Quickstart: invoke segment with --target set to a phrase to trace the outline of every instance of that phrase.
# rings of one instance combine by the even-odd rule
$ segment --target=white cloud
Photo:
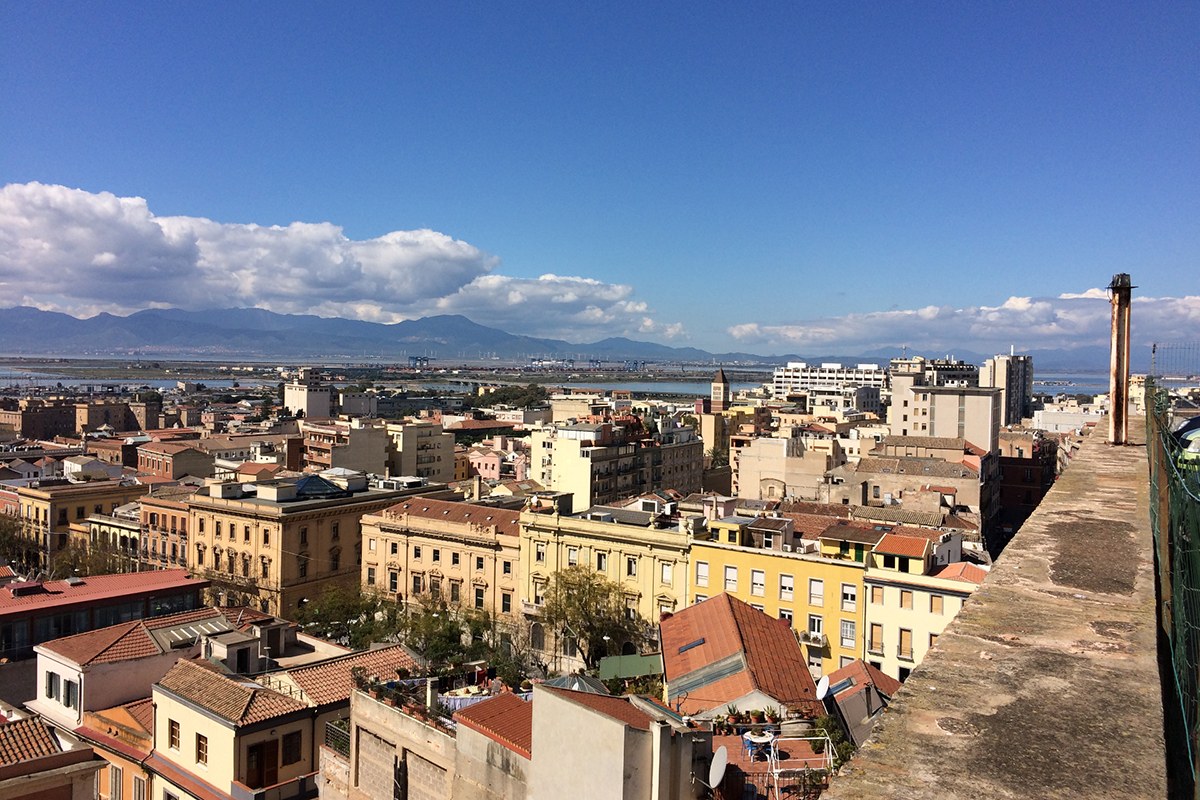
[[[500,258],[433,230],[396,231],[365,241],[350,240],[336,224],[296,222],[286,226],[218,223],[201,217],[155,217],[145,200],[29,182],[0,188],[0,305],[26,304],[83,315],[105,311],[123,313],[149,307],[205,308],[251,306],[283,313],[306,313],[387,322],[440,313],[464,314],[476,322],[526,334],[558,336],[577,341],[599,332],[606,336],[640,330],[650,311],[644,302],[632,300],[633,287],[586,278],[546,275],[530,280],[494,274]],[[678,324],[655,323],[655,332],[668,337],[683,333]]]
[[[1106,291],[1093,289],[1079,294],[1067,294],[1056,298],[1012,297],[997,307],[977,306],[956,309],[950,306],[929,306],[914,310],[894,310],[811,320],[785,325],[745,323],[728,327],[728,333],[744,345],[763,345],[793,349],[843,349],[848,352],[879,347],[907,345],[936,350],[968,349],[983,352],[1015,346],[1019,350],[1050,348],[1069,349],[1089,345],[1107,345],[1110,333],[1111,308]],[[1136,298],[1132,320],[1134,344],[1144,345],[1154,341],[1193,339],[1200,322],[1200,295],[1177,298]]]

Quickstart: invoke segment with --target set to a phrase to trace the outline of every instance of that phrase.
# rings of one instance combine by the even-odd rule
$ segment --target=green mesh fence
[[[1159,611],[1160,625],[1167,638],[1175,691],[1164,691],[1165,702],[1176,702],[1179,707],[1177,716],[1166,709],[1168,721],[1167,747],[1184,749],[1194,784],[1200,756],[1200,453],[1189,453],[1172,432],[1190,411],[1186,402],[1182,403],[1170,379],[1151,375],[1146,384],[1147,447],[1151,484],[1150,509],[1157,557],[1160,607]],[[1172,718],[1180,720],[1179,730],[1170,731]]]

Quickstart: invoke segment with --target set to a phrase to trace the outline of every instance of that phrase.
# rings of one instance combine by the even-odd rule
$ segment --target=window
[[[282,764],[285,766],[301,761],[302,755],[302,731],[293,731],[283,735],[282,740]]]
[[[218,539],[222,537],[222,523],[219,519],[215,524],[214,536]],[[301,529],[302,535],[302,541],[304,541],[304,537],[303,539],[305,529],[303,528]]]
[[[912,609],[913,605],[913,595],[912,591],[906,590],[901,590],[900,595],[900,607],[904,609]]]
[[[308,530],[307,526],[300,526],[300,544],[304,545],[308,543]],[[219,522],[218,525],[219,528]]]
[[[909,565],[910,559],[906,557],[900,557],[898,560],[898,568],[901,573],[909,573]]]
[[[853,620],[842,619],[840,625],[840,634],[841,644],[842,648],[853,649],[855,646],[856,632],[856,622]]]
[[[884,601],[884,596],[883,587],[879,586],[871,586],[871,604],[881,605]]]
[[[930,596],[930,612],[933,614],[942,615],[944,612],[944,600],[943,596],[934,594]]]
[[[376,546],[377,540],[374,538],[368,538],[368,552],[376,552]]]
[[[197,566],[203,567],[204,565],[205,553],[203,545],[197,545]]]
[[[147,800],[146,785],[145,778],[136,775],[133,779],[133,800]]]
[[[568,548],[568,565],[571,566],[578,564],[578,557],[579,553],[578,548],[571,547],[573,548]]]
[[[412,590],[413,594],[419,594],[422,590],[422,580],[420,575],[412,575]]]
[[[435,563],[440,563],[440,549],[436,548],[432,550],[432,561]]]
[[[368,567],[367,572],[367,584],[370,586],[374,586],[375,584],[376,571],[374,567]]]
[[[63,680],[63,697],[62,702],[64,706],[74,709],[78,709],[78,682],[70,680]]]
[[[484,588],[480,587],[475,587],[474,607],[481,610],[484,606]]]
[[[270,533],[269,529],[263,528],[263,546],[269,546],[270,542]]]
[[[394,556],[398,554],[398,542],[394,541],[390,543],[390,554]]]
[[[913,658],[912,647],[912,630],[900,629],[898,652],[898,658],[907,659],[911,660]]]
[[[702,587],[707,587],[709,578],[709,563],[701,560],[696,563],[696,574],[695,581],[697,586]]]
[[[880,486],[874,485],[872,489],[872,494],[874,499],[880,499]]]
[[[823,633],[823,619],[821,615],[810,614],[808,617],[808,633],[818,635]]]
[[[694,596],[693,603],[699,603],[704,601],[709,598],[705,595],[698,594]]]
[[[269,579],[269,562],[264,559],[261,563],[261,577],[264,579]]]
[[[597,553],[596,566],[597,570],[602,572],[607,570],[607,553]]]
[[[180,746],[180,725],[178,721],[172,720],[168,720],[168,748],[178,750]]]
[[[454,552],[451,556],[451,565],[456,566],[460,564],[460,553]]]
[[[308,566],[308,558],[302,555],[298,557],[298,569],[299,577],[303,578],[307,576]]]
[[[337,571],[340,567],[340,551],[331,551],[330,560],[330,567],[332,571]]]
[[[503,561],[502,568],[502,574],[507,575],[512,574],[512,561]]]
[[[331,537],[334,541],[339,539],[339,521],[333,521],[331,524]]]
[[[738,585],[738,571],[736,566],[727,566],[724,567],[724,583],[725,591],[730,592],[736,592]]]
[[[671,585],[673,578],[673,565],[669,563],[662,563],[660,571],[661,582],[665,585]]]
[[[207,737],[201,734],[196,734],[196,763],[206,765],[208,757],[208,746]]]
[[[396,592],[398,589],[398,573],[394,571],[389,571],[389,592]]]
[[[244,542],[250,542],[251,538],[251,530],[249,524],[244,527]]]
[[[728,542],[734,544],[738,543],[738,531],[735,529],[728,532]]]
[[[843,583],[841,586],[842,610],[850,612],[856,611],[857,601],[857,587],[852,584],[847,584]]]
[[[46,689],[45,694],[48,699],[52,699],[59,700],[61,696],[60,689],[60,676],[54,672],[46,672]]]
[[[108,796],[109,800],[122,800],[123,796],[123,772],[122,767],[109,763],[109,789]]]
[[[850,551],[849,542],[845,541],[839,541],[839,555],[844,556],[848,556]]]
[[[205,533],[205,518],[199,518],[198,523],[198,531],[201,535]]]
[[[794,597],[794,577],[791,575],[780,575],[780,585],[779,596],[781,600],[792,601]]]
[[[440,598],[440,578],[431,577],[429,581],[429,592],[432,596]],[[452,587],[458,587],[457,582]]]
[[[871,623],[869,631],[869,638],[867,646],[870,653],[883,654],[883,629],[881,624],[875,623]]]
[[[422,556],[421,546],[413,546],[413,558],[419,560]]]
[[[822,657],[822,653],[819,649],[809,647],[808,652],[807,659],[810,672],[814,678],[821,678],[823,668]]]
[[[938,638],[938,634],[934,633],[929,634],[929,648],[932,649],[936,644]]]
[[[749,605],[756,610],[761,612],[765,612],[765,607],[761,604],[753,604],[753,603]]]
[[[637,557],[627,557],[626,574],[629,577],[636,577],[637,573]]]
[[[886,555],[886,553],[883,557],[883,564],[884,568],[889,569],[895,569],[896,565],[896,557],[893,555]]]
[[[763,570],[751,569],[751,584],[750,591],[751,595],[760,597],[765,596],[765,573]]]
[[[502,593],[501,600],[502,598],[502,605],[501,609],[502,613],[511,613],[512,609],[512,595],[509,593]]]
[[[819,579],[809,579],[809,604],[813,606],[824,606],[823,580]]]
[[[460,590],[461,584],[455,580],[450,586],[450,600],[456,602],[460,599]]]
[[[780,608],[778,614],[779,612],[779,618],[788,621],[789,625],[791,625],[793,621],[793,614],[792,609]]]
[[[546,548],[545,543],[540,542],[535,544],[535,561],[539,563],[545,563],[545,558]]]

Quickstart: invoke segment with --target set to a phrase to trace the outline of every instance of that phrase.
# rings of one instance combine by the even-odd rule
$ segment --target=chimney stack
[[[1109,443],[1121,446],[1127,442],[1128,428],[1128,404],[1131,298],[1132,287],[1130,275],[1125,272],[1113,276],[1109,289],[1112,312],[1110,373],[1110,420]]]

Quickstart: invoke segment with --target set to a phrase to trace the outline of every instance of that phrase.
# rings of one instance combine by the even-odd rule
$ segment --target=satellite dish
[[[818,700],[824,700],[828,694],[830,686],[829,676],[822,676],[817,685],[817,689],[816,696]]]
[[[720,746],[715,753],[709,769],[708,778],[708,788],[713,789],[719,785],[724,778],[728,761],[726,746]]]

